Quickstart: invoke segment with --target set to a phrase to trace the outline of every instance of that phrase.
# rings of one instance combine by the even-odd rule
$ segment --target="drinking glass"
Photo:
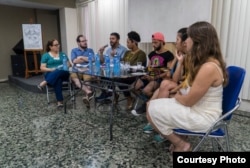
[[[137,70],[141,70],[142,68],[142,62],[137,62]]]
[[[130,67],[130,62],[125,62],[125,70],[127,70],[128,71]]]
[[[124,61],[120,61],[120,65],[122,70],[125,69],[124,64],[125,66]]]

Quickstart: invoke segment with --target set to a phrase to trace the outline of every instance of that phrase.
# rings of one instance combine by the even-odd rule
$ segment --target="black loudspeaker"
[[[20,55],[11,55],[11,60],[13,76],[24,77],[25,77],[25,71],[26,67],[25,64],[24,55],[22,54],[18,54]],[[35,69],[35,64],[33,55],[34,54],[30,55],[31,54],[27,55],[28,69],[31,70]],[[40,64],[41,56],[42,55],[38,54],[37,55],[38,68],[40,68]],[[40,72],[39,74],[41,74]]]
[[[24,43],[22,38],[16,45],[12,48],[15,53],[19,55],[20,54],[21,56],[24,52]],[[32,52],[30,51],[25,52],[28,54],[32,54]]]
[[[22,55],[11,55],[11,59],[12,69],[13,76],[24,77],[25,77],[25,65],[24,56]]]
[[[23,54],[24,52],[24,46],[23,39],[22,39],[12,48],[15,53],[18,54]]]

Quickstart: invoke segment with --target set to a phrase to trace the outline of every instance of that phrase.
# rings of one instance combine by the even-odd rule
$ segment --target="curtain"
[[[213,0],[212,17],[212,23],[217,30],[218,34],[221,44],[222,51],[225,57],[227,65],[234,65],[242,67],[246,69],[246,75],[245,79],[241,93],[241,98],[249,100],[250,98],[250,79],[249,75],[250,67],[250,58],[249,54],[250,50],[250,9],[250,0],[224,0],[216,1],[218,0]]]
[[[121,37],[120,43],[126,46],[126,40],[128,20],[128,0],[94,0],[90,1],[81,1],[77,3],[78,18],[78,24],[79,22],[78,28],[79,28],[78,32],[87,36],[88,42],[89,47],[93,48],[95,52],[101,47],[106,44],[109,44],[109,39],[110,33],[115,32],[119,33]]]

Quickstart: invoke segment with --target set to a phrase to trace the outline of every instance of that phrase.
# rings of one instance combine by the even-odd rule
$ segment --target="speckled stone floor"
[[[123,105],[120,105],[120,109],[114,114],[113,141],[109,141],[109,134],[108,113],[97,110],[93,110],[93,103],[90,110],[86,109],[81,100],[80,94],[76,99],[76,107],[69,103],[68,106],[68,114],[64,114],[63,109],[57,109],[54,103],[48,105],[46,99],[46,95],[27,91],[8,83],[0,83],[0,167],[9,168],[16,167],[20,168],[24,167],[39,168],[57,168],[61,167],[76,168],[149,168],[161,168],[173,167],[171,160],[170,154],[167,150],[170,143],[166,142],[159,144],[153,141],[153,134],[143,134],[142,129],[147,122],[145,116],[135,117],[123,109]],[[232,151],[250,151],[250,141],[249,136],[250,124],[250,113],[237,111],[234,116],[230,125],[229,130]],[[201,148],[202,151],[213,151],[209,142]],[[197,139],[190,139],[194,144]]]

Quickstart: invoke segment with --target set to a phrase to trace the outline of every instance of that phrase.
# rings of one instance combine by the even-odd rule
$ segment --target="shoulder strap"
[[[204,63],[206,64],[210,63],[214,65],[215,65],[215,66],[217,69],[223,80],[224,81],[223,73],[222,72],[221,67],[217,66],[219,65],[214,62],[210,62],[212,61]]]

